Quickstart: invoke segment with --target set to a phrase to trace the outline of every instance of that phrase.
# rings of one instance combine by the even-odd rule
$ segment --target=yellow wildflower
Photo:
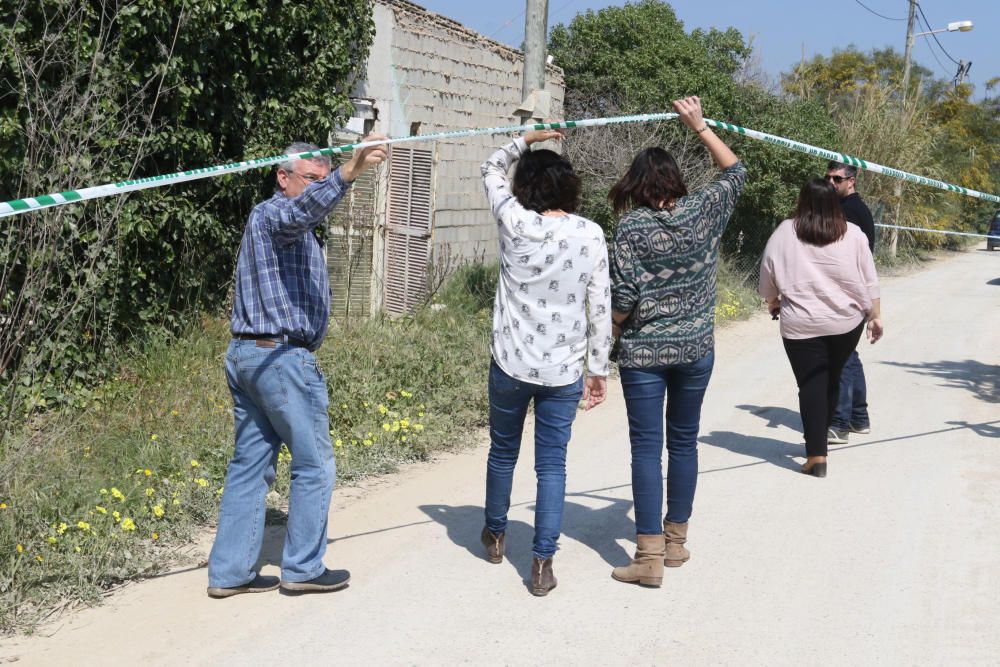
[[[425,405],[422,403],[418,406],[420,410],[424,410],[425,409]]]
[[[369,438],[373,438],[374,436],[373,432],[367,432],[367,437]]]
[[[79,546],[77,546],[73,548],[76,553],[80,553],[81,552],[81,548]]]
[[[195,459],[191,459],[190,461],[190,465],[193,469],[200,466],[200,462]]]
[[[126,500],[122,492],[115,487],[112,487],[111,492],[112,497],[120,501]]]
[[[8,507],[9,506],[5,503],[0,502],[0,510],[7,509]]]
[[[57,529],[57,533],[60,535],[64,534],[68,528],[67,524],[63,522],[62,522],[58,525]]]
[[[150,488],[147,487],[145,490],[145,494],[147,497],[151,497],[155,493],[154,489]]]
[[[400,390],[400,395],[405,398],[408,398],[413,396],[413,394],[405,390]]]
[[[400,429],[400,422],[395,420],[392,424],[391,428],[392,432],[398,432]]]
[[[203,478],[199,478],[195,480],[195,482],[198,486],[203,488],[208,486],[208,481]]]
[[[23,553],[24,549],[23,545],[19,543],[16,546],[16,550],[18,554]]]
[[[373,441],[369,439],[366,439],[363,441],[363,445],[366,446],[371,446],[373,443]]]
[[[87,522],[81,520],[76,524],[77,528],[84,531],[88,531],[91,529],[91,525]]]
[[[385,415],[388,411],[387,407],[383,404],[379,404],[378,409],[379,413],[383,415]]]
[[[388,432],[389,431],[391,430],[391,425],[388,423],[383,423],[382,427],[384,431]]]
[[[155,516],[159,518],[164,516],[165,512],[161,505],[155,505],[152,509]]]
[[[102,495],[106,495],[108,494],[108,490],[105,488],[103,488],[98,492]]]
[[[179,412],[176,410],[172,410],[171,413],[171,415],[175,417],[178,416],[179,416]]]
[[[369,402],[367,401],[363,401],[363,407],[367,408],[368,406],[369,408]]]
[[[425,415],[426,414],[422,411],[418,412],[418,417],[419,417],[423,418]]]
[[[150,440],[152,441],[156,441],[158,438],[157,433],[156,435],[155,433],[151,435]]]
[[[50,545],[54,545],[58,543],[58,539],[53,536],[47,537],[47,541]]]
[[[344,444],[343,443],[342,439],[338,438],[335,442],[335,446],[340,447]]]
[[[409,428],[410,424],[410,422],[408,418],[403,418],[405,419],[400,420],[400,424],[403,429],[405,430]]]
[[[36,558],[39,563],[43,562],[44,559],[43,559],[42,555],[37,555]]]
[[[147,468],[142,471],[144,475],[148,477],[152,475],[152,470]]]
[[[105,515],[107,514],[107,511],[105,507],[96,504],[95,508],[100,514]]]
[[[157,532],[153,532],[151,536],[153,540],[157,540],[159,536]]]
[[[121,527],[123,531],[133,531],[137,528],[134,522],[131,518],[127,517],[121,521]]]
[[[180,499],[174,498],[172,502],[173,505],[179,505],[181,504],[179,500]]]
[[[342,403],[340,407],[342,408],[340,409],[345,409],[345,411],[348,407],[346,403]]]
[[[415,425],[414,423],[414,429],[418,432],[424,430],[424,425],[420,423],[416,423]]]
[[[401,440],[402,442],[406,442],[407,438],[407,436],[403,435],[405,436],[401,436]]]
[[[120,513],[118,511],[114,511],[112,514],[113,517],[116,522],[120,521],[121,517]]]

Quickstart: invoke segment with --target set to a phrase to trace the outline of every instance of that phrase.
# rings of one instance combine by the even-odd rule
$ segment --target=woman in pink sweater
[[[823,179],[812,179],[802,187],[794,217],[781,223],[768,241],[761,264],[759,293],[767,302],[771,315],[780,316],[780,329],[784,346],[799,388],[800,415],[803,423],[807,458],[801,472],[825,478],[827,469],[827,436],[838,398],[840,375],[845,362],[858,343],[867,320],[867,337],[873,344],[883,336],[878,278],[866,237],[859,227],[846,223],[835,189]]]

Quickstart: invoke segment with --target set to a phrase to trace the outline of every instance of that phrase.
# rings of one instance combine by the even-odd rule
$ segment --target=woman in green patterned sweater
[[[637,534],[637,553],[631,565],[615,568],[612,575],[616,580],[652,586],[661,585],[664,566],[678,567],[690,558],[685,545],[698,473],[697,446],[701,407],[714,364],[714,314],[716,298],[716,269],[721,237],[746,180],[746,169],[725,143],[704,123],[699,98],[691,97],[673,102],[682,123],[695,132],[723,171],[719,178],[697,193],[689,194],[673,156],[657,146],[638,153],[627,172],[608,194],[616,213],[621,215],[611,252],[613,317],[620,337],[619,367],[628,416],[632,463],[632,482]],[[666,396],[666,444],[668,453],[667,512],[663,517],[662,451],[664,444],[664,405]]]

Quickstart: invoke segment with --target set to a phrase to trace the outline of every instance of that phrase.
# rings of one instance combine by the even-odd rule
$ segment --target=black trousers
[[[845,363],[858,343],[865,324],[863,322],[853,330],[843,334],[801,339],[783,338],[783,343],[799,388],[799,405],[808,456],[827,456],[828,433],[838,402],[840,376]]]

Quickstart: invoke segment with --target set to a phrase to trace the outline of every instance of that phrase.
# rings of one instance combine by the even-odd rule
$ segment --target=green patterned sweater
[[[696,193],[679,198],[671,210],[658,210],[642,207],[626,213],[617,226],[611,256],[612,304],[615,311],[631,314],[623,324],[618,364],[622,367],[644,368],[692,363],[708,355],[714,348],[714,319],[717,265],[721,238],[747,177],[746,169],[741,162],[723,171],[720,178]]]

